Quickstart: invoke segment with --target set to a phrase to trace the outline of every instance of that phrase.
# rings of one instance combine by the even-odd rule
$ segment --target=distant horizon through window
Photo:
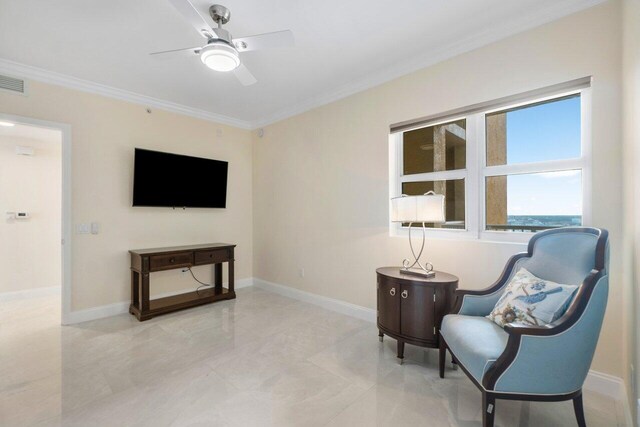
[[[581,157],[581,107],[580,94],[506,111],[506,160],[497,164],[510,164],[540,162],[544,161],[577,158]],[[579,170],[557,172],[513,175],[509,175],[507,181],[507,216],[581,216],[582,208],[581,174]]]

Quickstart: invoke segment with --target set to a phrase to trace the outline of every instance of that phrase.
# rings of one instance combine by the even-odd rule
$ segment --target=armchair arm
[[[586,376],[594,353],[605,309],[608,290],[608,277],[605,271],[593,269],[584,280],[566,313],[553,323],[542,326],[533,326],[509,323],[504,328],[509,337],[504,351],[482,378],[482,384],[486,389],[506,392],[559,394],[573,392],[581,387]]]
[[[455,291],[456,301],[452,313],[457,314],[483,316],[488,315],[494,307],[501,294],[501,290],[507,283],[517,263],[521,260],[530,256],[530,253],[519,253],[511,257],[507,263],[502,273],[496,282],[487,288],[479,290],[458,289]]]

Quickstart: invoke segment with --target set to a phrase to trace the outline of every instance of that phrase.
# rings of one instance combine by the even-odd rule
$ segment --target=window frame
[[[592,221],[591,198],[592,191],[591,96],[591,87],[587,86],[568,90],[550,92],[542,96],[538,94],[516,102],[500,103],[479,111],[472,111],[468,114],[460,113],[420,123],[413,127],[406,127],[389,135],[389,199],[402,195],[402,183],[407,182],[465,179],[465,229],[442,229],[426,228],[427,237],[450,239],[463,239],[499,242],[524,243],[528,242],[535,232],[517,232],[505,230],[486,230],[486,188],[485,181],[487,177],[528,173],[559,172],[569,170],[580,170],[582,181],[582,226],[589,226]],[[581,124],[581,156],[577,158],[492,166],[486,166],[486,136],[485,127],[487,114],[561,98],[576,94],[580,94]],[[462,119],[466,120],[466,169],[403,175],[403,134],[413,130],[443,124]],[[389,232],[391,236],[408,236],[408,228],[399,223],[389,222]],[[391,216],[391,205],[389,200],[389,219]]]

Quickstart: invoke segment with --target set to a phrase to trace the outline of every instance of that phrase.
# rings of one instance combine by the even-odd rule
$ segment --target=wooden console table
[[[426,278],[399,273],[400,267],[386,267],[377,269],[377,324],[381,342],[385,334],[397,340],[397,356],[402,364],[405,342],[411,344],[424,347],[438,348],[439,340],[439,330],[443,317],[450,312],[454,301],[454,292],[458,285],[458,278],[450,274],[438,271],[434,277]]]
[[[158,315],[195,306],[228,299],[234,299],[236,295],[234,289],[234,249],[236,245],[221,243],[134,250],[130,250],[131,260],[131,292],[132,298],[129,312],[137,317],[141,321],[147,320]],[[214,286],[197,291],[151,300],[149,290],[151,272],[183,268],[208,264],[214,264]],[[222,267],[224,262],[228,262],[228,288],[222,288]]]

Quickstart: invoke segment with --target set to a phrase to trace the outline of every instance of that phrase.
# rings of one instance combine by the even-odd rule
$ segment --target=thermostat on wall
[[[29,146],[16,146],[15,149],[16,149],[16,153],[17,155],[30,156],[34,156],[35,152],[34,148]]]
[[[6,215],[7,219],[26,219],[30,218],[30,214],[27,212],[6,212]]]

